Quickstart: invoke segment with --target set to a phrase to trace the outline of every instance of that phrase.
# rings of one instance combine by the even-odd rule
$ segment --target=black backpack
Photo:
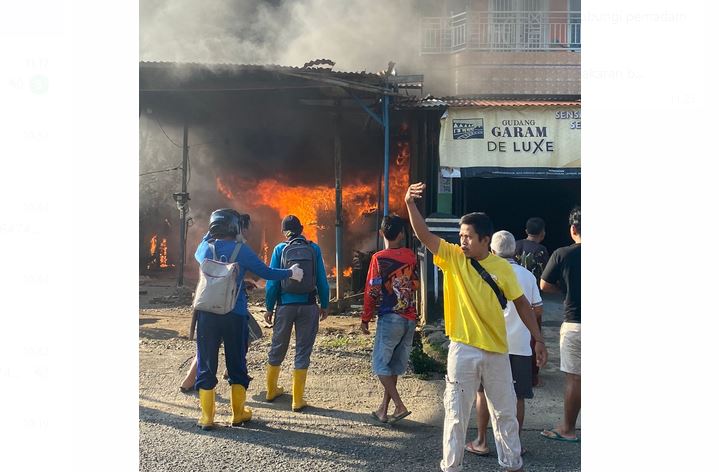
[[[303,277],[301,283],[289,278],[281,281],[281,288],[283,293],[304,294],[312,294],[316,289],[316,255],[314,250],[309,241],[303,238],[299,237],[289,241],[283,249],[281,257],[281,267],[287,269],[296,263],[303,271]]]

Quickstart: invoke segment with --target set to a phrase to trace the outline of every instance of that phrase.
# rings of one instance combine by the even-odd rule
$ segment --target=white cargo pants
[[[508,354],[501,354],[490,352],[461,343],[451,342],[448,355],[446,385],[444,396],[445,414],[443,436],[443,457],[440,466],[443,471],[450,472],[462,470],[466,433],[472,409],[480,383],[483,385],[490,413],[497,451],[499,464],[503,469],[516,470],[522,467],[521,449],[516,412],[516,399]]]

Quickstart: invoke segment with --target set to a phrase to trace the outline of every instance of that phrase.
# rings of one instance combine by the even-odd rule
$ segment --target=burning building
[[[386,211],[407,214],[402,200],[411,176],[417,171],[412,159],[412,142],[409,127],[401,115],[381,111],[385,102],[400,99],[399,87],[382,74],[333,72],[331,61],[319,60],[302,67],[152,63],[140,63],[140,271],[165,270],[179,271],[179,280],[196,278],[192,252],[202,237],[210,214],[215,208],[229,207],[251,214],[252,226],[249,243],[261,259],[268,263],[273,247],[284,238],[280,230],[281,218],[290,213],[297,215],[305,227],[305,235],[322,246],[328,272],[338,274],[337,294],[341,293],[342,278],[354,281],[352,259],[355,252],[375,251],[380,243],[377,232],[380,217]]]

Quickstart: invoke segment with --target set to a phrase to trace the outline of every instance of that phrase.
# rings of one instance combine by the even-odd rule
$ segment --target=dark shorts
[[[532,356],[528,356],[514,355],[510,354],[509,357],[513,381],[515,392],[518,399],[533,399],[532,380]],[[479,391],[483,392],[484,390],[482,385],[480,385]]]

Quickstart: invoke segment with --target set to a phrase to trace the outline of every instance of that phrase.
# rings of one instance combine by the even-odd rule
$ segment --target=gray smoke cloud
[[[375,72],[386,69],[389,60],[396,62],[400,73],[415,73],[417,68],[419,35],[419,15],[415,0],[353,0],[217,1],[198,2],[194,0],[141,0],[140,5],[140,61],[153,61],[255,64],[275,64],[301,67],[305,62],[319,58],[329,58],[337,63],[333,70]]]
[[[336,62],[332,70],[377,72],[386,69],[388,61],[396,62],[399,74],[419,73],[419,13],[416,0],[332,0],[240,1],[140,0],[140,60],[207,63],[266,64],[301,66],[312,59],[327,58]],[[229,202],[217,192],[216,176],[234,175],[254,181],[269,177],[291,184],[334,186],[334,175],[331,132],[330,118],[322,115],[316,119],[308,119],[307,112],[286,110],[281,114],[256,104],[245,103],[235,115],[223,110],[216,122],[203,121],[190,123],[190,217],[194,223],[188,230],[188,266],[193,266],[192,251],[207,227],[207,220],[212,209],[230,205],[241,210],[251,209],[256,230],[251,236],[250,244],[259,255],[263,239],[271,246],[283,237],[278,229],[281,216],[269,209],[255,208],[242,202],[252,198],[253,188],[241,189],[239,199]],[[176,258],[179,241],[178,213],[171,194],[180,190],[180,171],[174,170],[140,176],[140,246],[145,252],[153,233],[167,238],[171,261]],[[163,104],[145,103],[146,109],[140,118],[140,173],[177,167],[183,153],[173,142],[182,144],[182,120]],[[345,185],[358,180],[371,184],[373,195],[377,177],[381,175],[382,137],[376,126],[362,113],[344,117],[346,128],[353,130],[343,140],[343,172]],[[376,222],[374,216],[345,225],[345,266],[350,262],[350,248],[374,248]],[[334,213],[331,209],[324,217],[328,227],[318,235],[328,266],[334,266]],[[270,128],[293,131],[265,132]],[[289,163],[298,162],[300,155],[302,164],[288,167]]]

